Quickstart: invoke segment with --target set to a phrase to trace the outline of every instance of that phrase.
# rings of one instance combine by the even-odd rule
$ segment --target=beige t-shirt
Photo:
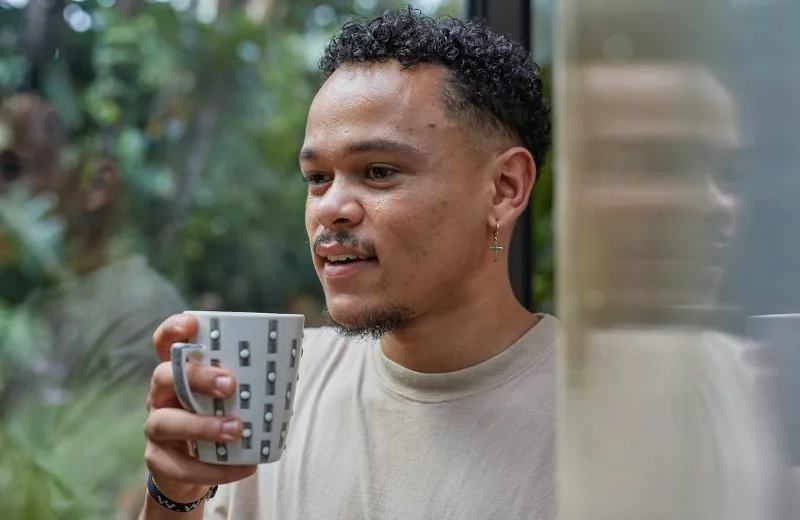
[[[385,358],[377,341],[345,339],[329,329],[307,330],[294,414],[285,452],[279,462],[261,466],[254,477],[220,488],[217,496],[206,505],[206,520],[391,520],[429,519],[512,520],[517,519],[550,520],[555,518],[554,485],[555,318],[546,315],[519,340],[500,354],[477,366],[446,374],[424,374],[411,371]]]

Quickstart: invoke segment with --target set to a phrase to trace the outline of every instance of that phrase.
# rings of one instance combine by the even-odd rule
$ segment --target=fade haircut
[[[338,36],[329,41],[319,65],[325,79],[345,64],[380,63],[395,60],[405,68],[424,62],[444,67],[447,73],[441,97],[446,114],[467,126],[470,132],[486,135],[487,131],[523,146],[531,153],[537,167],[541,169],[551,144],[549,107],[543,98],[539,67],[533,61],[527,49],[503,35],[496,34],[480,21],[464,21],[448,17],[430,18],[412,7],[388,12],[372,20],[357,20],[345,23]]]

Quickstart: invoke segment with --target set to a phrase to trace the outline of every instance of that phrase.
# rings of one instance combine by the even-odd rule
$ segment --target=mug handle
[[[214,412],[205,410],[198,402],[193,395],[189,386],[188,373],[187,371],[190,358],[194,357],[203,360],[206,355],[206,350],[204,346],[198,344],[176,343],[171,346],[171,362],[175,389],[177,398],[183,407],[189,411],[199,414],[211,414]]]

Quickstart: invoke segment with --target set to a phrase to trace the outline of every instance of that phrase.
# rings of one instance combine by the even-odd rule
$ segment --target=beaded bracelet
[[[213,498],[218,488],[216,485],[210,488],[208,492],[196,501],[189,503],[179,503],[172,500],[165,496],[156,486],[151,473],[148,473],[147,486],[149,493],[158,504],[170,510],[178,512],[190,512],[194,510],[207,500]]]

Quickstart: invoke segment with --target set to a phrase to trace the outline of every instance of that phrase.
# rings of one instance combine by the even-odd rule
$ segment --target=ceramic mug
[[[176,394],[183,407],[196,414],[221,416],[235,415],[243,422],[242,438],[229,444],[199,441],[193,443],[195,457],[200,461],[213,464],[246,465],[275,462],[281,458],[290,426],[298,376],[298,367],[302,350],[304,315],[202,311],[186,311],[198,318],[199,327],[196,335],[187,343],[177,343],[171,346],[171,358]],[[187,373],[190,363],[222,367],[235,376],[237,387],[233,396],[226,400],[195,394],[189,386]]]

